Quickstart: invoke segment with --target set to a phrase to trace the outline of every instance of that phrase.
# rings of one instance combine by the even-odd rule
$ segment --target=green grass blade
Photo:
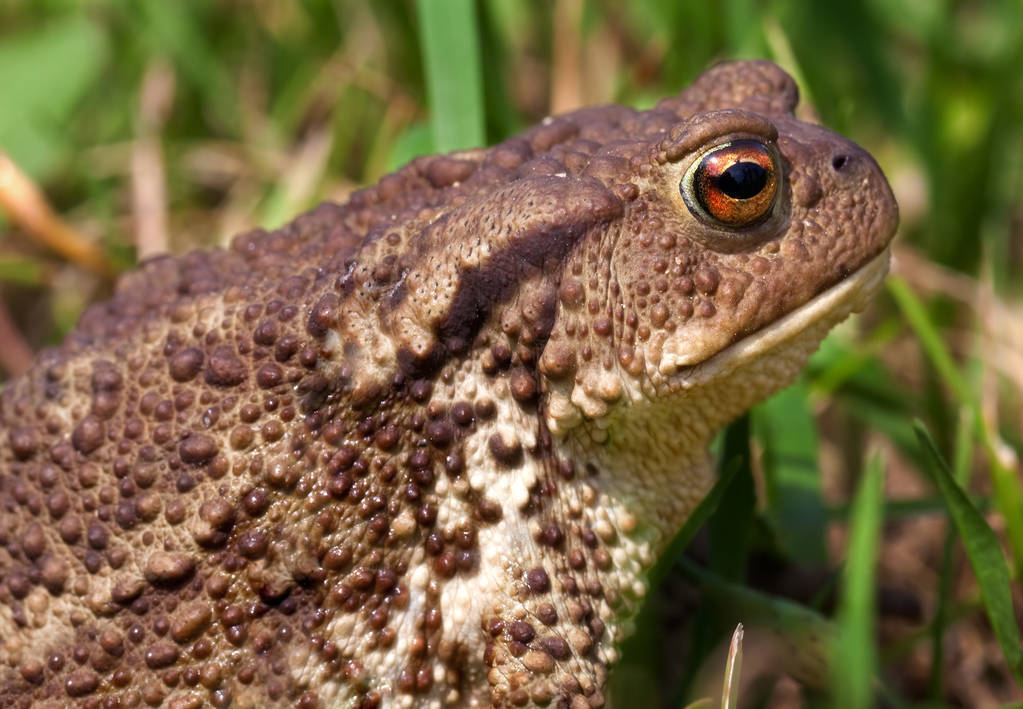
[[[650,586],[654,587],[660,583],[667,572],[683,553],[704,524],[714,513],[743,466],[742,458],[732,458],[723,467],[715,484],[687,519],[682,528],[674,538],[649,575]]]
[[[840,603],[838,614],[838,634],[834,645],[833,698],[838,709],[866,709],[873,706],[873,679],[877,666],[875,644],[876,611],[875,594],[875,568],[883,511],[883,470],[880,460],[875,456],[868,463],[853,505],[846,561],[843,573]]]
[[[718,6],[724,17],[725,38],[727,43],[729,55],[736,58],[764,57],[766,46],[761,29],[762,23],[758,21],[762,4],[749,0],[726,0]]]
[[[956,538],[954,528],[948,527],[943,545],[938,588],[933,621],[931,625],[931,674],[929,680],[930,699],[938,703],[944,694],[944,639],[946,627],[949,622],[949,610],[953,604],[954,565],[952,556]],[[957,423],[956,433],[954,469],[954,480],[959,487],[967,486],[970,470],[969,464],[974,450],[973,441],[970,433],[972,413],[964,408],[960,412]]]
[[[726,429],[723,440],[723,461],[740,460],[740,467],[734,480],[723,496],[718,508],[708,521],[710,548],[709,567],[715,572],[733,581],[745,580],[753,522],[756,516],[756,492],[751,467],[750,438],[751,418],[747,415],[739,418]]]
[[[139,14],[140,28],[148,37],[154,53],[163,53],[171,57],[186,81],[198,90],[204,103],[224,125],[235,126],[238,119],[238,100],[237,85],[225,70],[221,56],[217,51],[216,39],[204,33],[204,17],[196,3],[157,2],[128,5]]]
[[[821,564],[826,563],[825,536],[826,514],[822,503],[818,460],[818,442],[816,425],[808,403],[809,389],[804,378],[753,410],[754,429],[764,451],[761,459],[766,486],[767,516],[787,556],[802,563]]]
[[[0,255],[0,281],[13,284],[37,286],[42,285],[46,276],[46,270],[43,264],[31,259],[10,255]]]
[[[0,43],[0,105],[0,149],[5,150],[20,168],[36,179],[47,179],[58,167],[68,149],[68,125],[76,105],[100,77],[108,52],[107,36],[99,25],[74,12],[34,30],[3,37]]]
[[[634,628],[619,645],[620,659],[610,676],[607,688],[611,706],[663,706],[666,688],[662,680],[666,659],[660,649],[665,641],[665,630],[663,601],[665,597],[658,593],[651,593],[637,615],[628,621]]]
[[[977,401],[966,379],[958,369],[921,302],[904,281],[893,276],[886,281],[888,290],[909,322],[926,354],[958,402],[972,411],[975,432],[982,444],[991,468],[991,476],[995,491],[996,504],[1006,524],[1006,532],[1013,559],[1017,569],[1023,570],[1023,487],[1018,476],[1003,461],[998,451],[994,435],[984,420]]]
[[[485,142],[483,98],[477,23],[475,6],[472,0],[417,0],[416,4],[431,117],[431,126],[436,150],[443,152],[478,146]]]
[[[914,427],[920,444],[929,457],[935,481],[946,500],[950,514],[962,539],[963,544],[978,582],[989,620],[1011,671],[1017,682],[1023,684],[1023,651],[1020,646],[1020,633],[1015,618],[1008,567],[997,537],[954,479],[946,463],[937,450],[925,426],[917,420]]]
[[[770,595],[728,580],[684,558],[678,561],[676,568],[688,580],[699,586],[701,593],[708,601],[706,607],[708,616],[712,616],[722,624],[733,624],[740,620],[747,629],[756,628],[759,633],[768,632],[774,640],[771,646],[780,649],[775,664],[779,670],[791,676],[805,686],[818,689],[826,687],[829,670],[829,646],[837,636],[835,624],[811,608],[782,597]]]
[[[750,462],[750,421],[748,415],[739,418],[726,429],[721,437],[721,453],[719,459],[737,467],[730,483],[723,491],[716,509],[707,521],[707,535],[709,543],[708,567],[717,575],[730,581],[741,582],[746,578],[748,556],[755,510],[755,493]],[[706,602],[704,598],[694,621],[691,631],[692,642],[690,646],[691,664],[682,687],[688,686],[695,676],[694,672],[734,627],[734,620],[723,620],[703,611]]]
[[[622,647],[622,661],[612,675],[611,695],[622,699],[615,703],[624,704],[627,700],[640,706],[655,705],[659,701],[657,693],[651,684],[654,673],[650,667],[656,662],[647,656],[654,643],[641,641],[645,637],[647,641],[661,629],[652,625],[659,621],[652,611],[655,601],[652,597],[636,620],[637,632],[625,641]],[[716,512],[735,482],[741,471],[748,470],[748,459],[740,455],[732,455],[722,466],[717,480],[709,492],[692,512],[649,574],[648,579],[650,588],[658,587],[674,564],[680,560],[684,552],[698,532]]]
[[[955,398],[964,403],[969,403],[972,397],[971,390],[966,380],[962,375],[943,342],[939,333],[933,325],[923,304],[910,289],[907,283],[895,275],[886,280],[887,289],[906,318],[921,344],[924,351]]]
[[[684,709],[712,709],[713,705],[713,701],[709,698],[701,698],[687,705],[686,705]]]
[[[765,13],[761,22],[765,42],[770,51],[771,58],[788,72],[797,83],[801,100],[812,106],[817,104],[786,32],[782,25],[774,15]]]
[[[417,123],[409,126],[394,139],[386,164],[386,170],[391,173],[416,157],[430,154],[434,152],[433,139],[430,129],[425,123]]]

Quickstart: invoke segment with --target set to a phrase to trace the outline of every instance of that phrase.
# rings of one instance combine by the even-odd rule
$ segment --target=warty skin
[[[277,231],[240,234],[227,249],[154,259],[122,278],[113,300],[92,307],[61,347],[43,352],[29,373],[6,385],[0,407],[0,705],[7,707],[173,707],[600,706],[625,624],[646,593],[646,572],[711,484],[706,445],[723,425],[792,379],[829,328],[868,301],[884,274],[898,212],[885,179],[870,156],[840,136],[792,118],[797,96],[793,80],[767,61],[719,64],[650,112],[603,106],[556,117],[495,147],[418,159],[340,205],[325,204]],[[727,225],[700,211],[722,195],[686,190],[713,151],[742,148],[768,168],[738,188],[767,196],[750,222]]]

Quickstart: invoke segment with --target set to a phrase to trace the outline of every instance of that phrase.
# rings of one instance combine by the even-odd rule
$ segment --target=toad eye
[[[694,215],[706,221],[730,228],[741,228],[756,225],[769,216],[775,203],[777,188],[777,165],[773,151],[757,140],[744,139],[733,141],[714,148],[697,160],[687,171],[680,185],[680,191],[687,206]]]

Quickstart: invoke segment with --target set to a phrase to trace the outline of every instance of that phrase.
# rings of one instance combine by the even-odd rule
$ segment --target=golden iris
[[[777,192],[777,168],[773,152],[758,140],[740,139],[718,146],[705,154],[688,170],[679,188],[689,208],[696,216],[729,228],[743,228],[758,224],[770,216]]]

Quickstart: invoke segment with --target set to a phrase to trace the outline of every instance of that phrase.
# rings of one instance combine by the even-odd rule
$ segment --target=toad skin
[[[871,157],[840,136],[792,117],[797,91],[790,77],[767,61],[720,64],[649,112],[608,105],[553,118],[492,148],[420,158],[341,204],[324,204],[275,232],[242,233],[228,249],[152,259],[121,279],[113,299],[90,308],[61,347],[41,353],[31,371],[5,386],[0,409],[0,707],[223,707],[598,706],[626,624],[646,593],[646,573],[712,483],[707,444],[722,426],[792,379],[829,328],[870,299],[885,273],[898,211],[888,185]],[[737,151],[747,156],[738,172],[727,167]]]

